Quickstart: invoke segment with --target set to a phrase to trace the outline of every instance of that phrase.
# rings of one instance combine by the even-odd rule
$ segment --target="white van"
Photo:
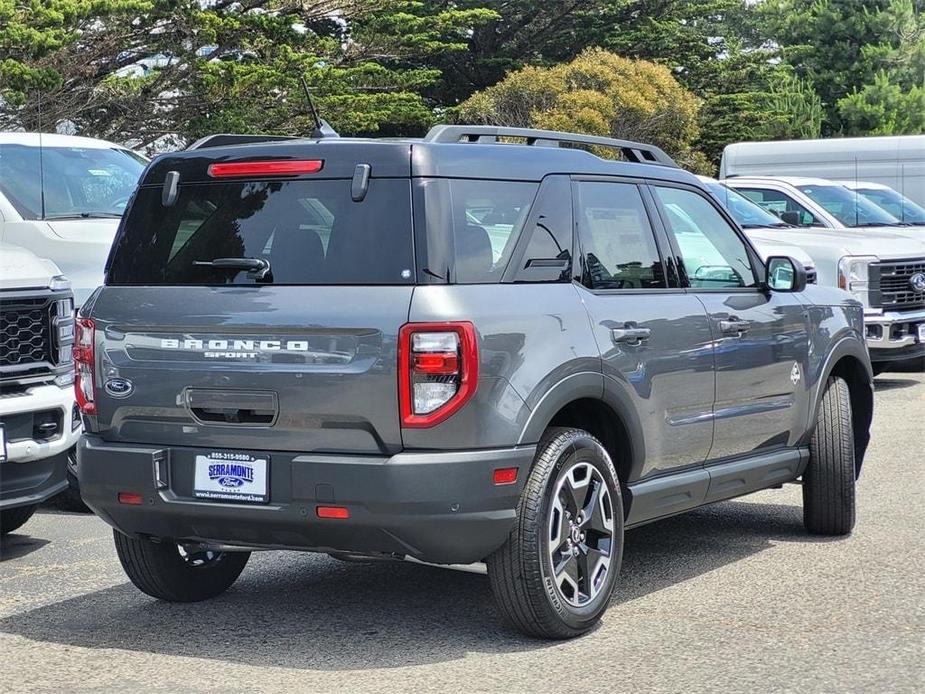
[[[0,242],[26,248],[39,257],[51,259],[70,280],[78,307],[102,281],[104,266],[123,211],[147,162],[143,157],[121,146],[97,139],[51,134],[23,133],[0,133]]]
[[[762,176],[790,176],[813,177],[835,180],[864,180],[886,185],[919,204],[925,206],[925,135],[874,137],[734,143],[725,147],[720,167],[720,179],[743,175]]]

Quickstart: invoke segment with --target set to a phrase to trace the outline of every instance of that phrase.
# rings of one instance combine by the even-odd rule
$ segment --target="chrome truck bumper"
[[[902,361],[922,358],[925,370],[925,309],[914,311],[868,311],[864,315],[866,339],[872,362]]]

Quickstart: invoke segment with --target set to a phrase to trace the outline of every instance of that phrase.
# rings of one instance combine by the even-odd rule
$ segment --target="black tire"
[[[504,545],[487,558],[488,575],[495,601],[504,619],[514,628],[530,636],[551,639],[563,639],[579,636],[594,627],[607,608],[619,574],[623,548],[623,507],[619,481],[610,457],[600,442],[588,432],[577,429],[553,428],[544,435],[520,499],[515,523]],[[563,501],[570,491],[576,508],[594,509],[591,514],[601,513],[600,517],[584,519],[585,526],[576,526]],[[587,472],[588,482],[583,502],[577,503],[579,492],[572,486],[564,487],[567,476],[581,473],[580,467]],[[575,554],[576,585],[569,596],[562,587],[563,582],[571,584],[563,567],[573,560],[567,551],[561,552],[555,547],[570,548]],[[604,541],[605,533],[595,529],[601,520],[607,521],[605,508],[609,510],[610,540]],[[604,567],[602,547],[607,543],[609,565]],[[588,587],[588,573],[591,577],[591,589],[582,594],[581,585]],[[582,542],[571,544],[576,531]],[[590,570],[588,562],[593,556],[595,564]],[[551,538],[554,528],[558,528],[555,541]],[[558,561],[559,574],[554,567],[554,561]]]
[[[38,508],[37,504],[36,504],[7,509],[0,511],[0,535],[5,535],[18,529],[29,520]]]
[[[171,602],[194,602],[216,597],[231,586],[243,570],[250,556],[250,552],[198,552],[185,557],[177,544],[166,540],[159,542],[132,538],[114,530],[115,547],[124,570],[134,585],[149,596]]]
[[[804,525],[809,532],[822,535],[847,535],[854,527],[856,515],[856,475],[854,441],[850,394],[847,384],[841,377],[830,377],[826,385],[815,427],[810,443],[810,460],[803,476],[803,499]]]

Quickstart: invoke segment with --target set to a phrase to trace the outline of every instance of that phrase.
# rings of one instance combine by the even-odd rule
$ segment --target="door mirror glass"
[[[804,290],[806,286],[806,272],[801,263],[792,258],[784,256],[775,256],[768,259],[766,264],[767,276],[767,285],[772,291],[787,292],[799,292]]]

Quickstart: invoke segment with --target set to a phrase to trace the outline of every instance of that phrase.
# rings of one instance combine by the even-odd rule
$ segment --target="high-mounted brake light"
[[[431,427],[445,420],[461,408],[472,396],[477,388],[479,363],[476,331],[471,322],[447,322],[443,323],[410,323],[401,327],[399,334],[399,397],[402,425],[409,428]]]
[[[73,347],[73,356],[75,364],[75,379],[74,384],[76,400],[81,412],[88,415],[96,414],[94,373],[94,348],[95,326],[92,319],[78,317],[76,321],[75,341]]]
[[[310,174],[322,171],[324,160],[272,160],[270,161],[258,161],[219,163],[210,164],[208,168],[208,175],[214,178],[229,177],[289,175]]]

